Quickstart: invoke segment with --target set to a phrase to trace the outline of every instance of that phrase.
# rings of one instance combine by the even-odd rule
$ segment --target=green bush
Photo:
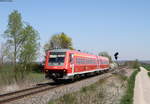
[[[128,80],[128,84],[126,93],[122,98],[120,104],[133,104],[133,100],[134,90],[135,84],[135,80],[137,73],[141,70],[139,69],[137,70],[135,70],[132,74]]]
[[[2,67],[1,65],[0,74],[0,85],[10,84],[14,82],[15,78],[14,80],[14,73],[12,69],[12,66],[10,65],[3,65]]]
[[[150,72],[148,72],[148,76],[150,77]]]
[[[136,69],[138,69],[140,66],[140,64],[138,60],[136,59],[137,60],[133,61],[133,66],[132,67]]]
[[[133,61],[126,61],[124,64],[124,66],[127,66],[131,68],[138,69],[140,67],[140,63],[137,59]]]
[[[32,66],[32,71],[38,73],[44,72],[43,71],[44,66],[40,63],[33,63]]]
[[[146,70],[150,71],[150,64],[142,64],[142,65]]]

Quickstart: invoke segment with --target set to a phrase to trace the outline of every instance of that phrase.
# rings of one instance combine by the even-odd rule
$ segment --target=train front
[[[55,80],[63,78],[67,73],[67,66],[66,64],[67,56],[66,52],[67,54],[67,50],[58,49],[56,50],[52,50],[48,52],[47,52],[45,65],[44,68],[46,75],[45,77],[49,79],[51,79]]]

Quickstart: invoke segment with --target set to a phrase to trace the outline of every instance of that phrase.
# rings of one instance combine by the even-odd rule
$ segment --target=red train
[[[82,76],[87,75],[93,73],[98,73],[100,72],[109,70],[109,59],[105,57],[93,55],[89,54],[74,50],[60,49],[54,49],[56,50],[51,50],[47,52],[46,56],[46,60],[44,68],[45,74],[46,72],[46,77],[54,80],[55,81],[59,79],[73,79]]]

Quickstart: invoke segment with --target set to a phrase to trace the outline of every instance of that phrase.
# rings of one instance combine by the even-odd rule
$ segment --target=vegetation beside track
[[[125,94],[122,98],[120,104],[133,104],[133,97],[134,93],[135,81],[136,76],[140,70],[141,69],[138,69],[134,71],[128,80],[128,84],[127,89]]]
[[[150,71],[150,64],[142,64],[143,67],[148,71]]]
[[[147,64],[143,63],[142,66],[149,72],[147,73],[150,78],[150,64]]]
[[[0,86],[2,85],[6,85],[18,82],[24,82],[24,80],[29,79],[31,82],[33,78],[33,82],[34,81],[39,79],[40,82],[44,77],[43,73],[39,73],[39,66],[37,65],[34,66],[33,64],[39,57],[41,60],[40,49],[42,48],[40,45],[40,37],[39,33],[34,27],[29,24],[31,23],[25,23],[21,14],[18,10],[14,10],[9,14],[6,28],[4,32],[2,34],[4,35],[0,35],[0,38],[3,38],[3,42],[0,42]],[[45,52],[50,49],[57,48],[74,49],[73,47],[72,38],[62,32],[62,33],[55,34],[51,37],[49,42],[44,45]]]
[[[126,85],[126,77],[120,74],[114,73],[111,77],[103,79],[102,79],[91,85],[86,87],[84,87],[81,89],[79,91],[68,94],[65,95],[55,100],[49,102],[49,104],[104,104],[104,103],[106,104],[114,102],[115,104],[119,104],[121,97],[125,91]],[[109,99],[111,100],[108,100]]]
[[[124,64],[124,66],[126,66],[130,68],[137,69],[141,66],[140,62],[136,59],[137,60],[130,61],[126,61]]]
[[[36,64],[34,66],[33,64],[32,70],[26,74],[26,76],[22,79],[20,76],[19,78],[20,74],[21,73],[17,73],[18,79],[17,83],[24,83],[26,81],[36,83],[36,82],[40,82],[44,80],[45,80],[45,76],[44,73],[43,73],[39,70],[40,68],[40,66]],[[16,83],[16,81],[14,77],[14,71],[12,70],[12,66],[10,65],[3,65],[2,67],[1,65],[0,72],[0,86],[9,85]]]
[[[150,77],[150,72],[148,72],[148,76]]]
[[[79,91],[69,94],[67,94],[61,97],[60,98],[49,102],[49,104],[60,104],[58,103],[65,104],[80,104],[78,103],[87,104],[95,103],[98,104],[111,103],[113,102],[115,104],[132,104],[133,98],[133,94],[134,88],[135,78],[137,74],[140,70],[138,69],[140,65],[138,61],[139,60],[134,60],[136,61],[129,61],[127,62],[122,66],[126,66],[130,69],[127,70],[132,72],[131,73],[133,74],[127,75],[126,76],[127,72],[126,70],[123,70],[113,74],[112,77],[111,77],[107,79],[101,80],[89,86],[83,88]],[[109,99],[111,100],[108,100]]]

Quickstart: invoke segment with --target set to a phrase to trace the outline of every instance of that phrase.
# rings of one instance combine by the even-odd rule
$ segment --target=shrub
[[[112,57],[106,52],[101,52],[100,51],[99,56],[103,56],[108,58],[110,63],[114,62],[112,61]]]
[[[137,59],[133,61],[126,61],[124,65],[125,66],[127,66],[131,68],[138,69],[140,67],[140,63]]]
[[[32,71],[38,73],[39,73],[43,72],[43,68],[44,66],[40,63],[33,63],[32,66]]]
[[[150,72],[148,72],[148,76],[150,77]]]
[[[133,61],[133,63],[132,67],[136,69],[138,69],[140,66],[140,64],[138,60],[136,59],[137,60]]]
[[[147,70],[150,71],[150,64],[144,64],[143,62],[142,66]]]
[[[14,73],[12,69],[12,66],[10,65],[3,65],[0,70],[0,85],[2,85],[14,83]]]

